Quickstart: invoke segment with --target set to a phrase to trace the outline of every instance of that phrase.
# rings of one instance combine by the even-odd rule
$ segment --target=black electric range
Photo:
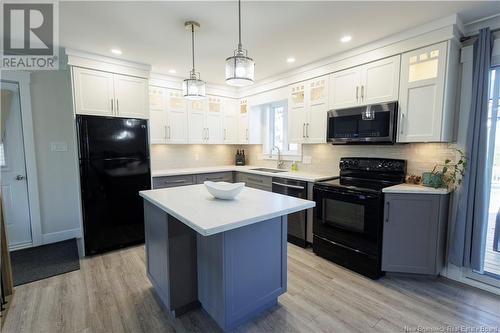
[[[316,205],[313,228],[313,250],[317,254],[364,275],[376,279],[383,275],[381,268],[381,256],[383,221],[383,206],[384,202],[382,189],[391,186],[404,182],[406,174],[406,161],[397,159],[365,158],[342,158],[339,165],[340,169],[340,178],[332,180],[315,183],[314,188],[314,198]]]

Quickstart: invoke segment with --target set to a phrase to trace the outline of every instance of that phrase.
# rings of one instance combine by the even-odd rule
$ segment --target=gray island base
[[[147,274],[163,305],[175,318],[201,305],[223,330],[230,330],[258,315],[276,304],[278,296],[286,292],[287,284],[287,215],[275,217],[255,223],[210,235],[204,236],[154,204],[144,199]]]

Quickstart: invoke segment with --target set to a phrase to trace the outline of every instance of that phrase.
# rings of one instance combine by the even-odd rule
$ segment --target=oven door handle
[[[335,191],[322,189],[319,191],[325,192],[329,194],[333,194],[337,195],[342,196],[356,197],[361,199],[374,199],[378,197],[379,196],[377,196],[366,194],[355,192],[348,190],[343,191],[339,191],[333,190]],[[363,198],[359,198],[361,197],[363,197]]]
[[[272,184],[280,186],[285,187],[296,189],[304,190],[305,188],[306,187],[296,185],[284,184],[285,183],[272,182]]]

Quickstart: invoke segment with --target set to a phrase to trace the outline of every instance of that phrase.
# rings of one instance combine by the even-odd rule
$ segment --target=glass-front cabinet
[[[458,60],[459,56],[458,48],[453,41],[436,44],[409,52],[403,54],[401,61],[401,74],[399,98],[398,142],[447,142],[452,141],[452,132],[454,121],[454,98],[457,87]]]

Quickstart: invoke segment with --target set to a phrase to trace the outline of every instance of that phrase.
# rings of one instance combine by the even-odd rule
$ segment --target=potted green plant
[[[444,187],[448,187],[450,189],[454,189],[461,184],[463,176],[465,175],[465,169],[467,164],[465,155],[462,150],[456,148],[452,148],[459,154],[459,159],[455,164],[451,159],[446,159],[443,164],[436,164],[431,172],[424,172],[422,175],[422,182],[424,186],[428,186],[436,188]]]

